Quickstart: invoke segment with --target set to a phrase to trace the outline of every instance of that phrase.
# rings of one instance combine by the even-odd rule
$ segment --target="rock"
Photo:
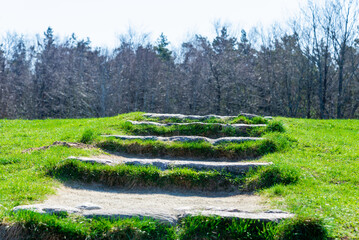
[[[80,205],[76,206],[77,209],[84,210],[97,210],[102,209],[101,207],[95,204],[89,203],[83,203]]]
[[[54,206],[39,204],[35,204],[33,205],[25,205],[14,207],[13,210],[15,212],[22,210],[27,210],[36,212],[41,213],[46,213],[53,214],[66,212],[69,213],[77,213],[81,211],[79,209],[70,207],[62,206],[56,205],[58,206]]]
[[[139,140],[137,139],[144,140],[153,140],[155,141],[159,139],[159,138],[162,139],[162,137],[150,136],[138,136],[122,135],[100,135],[103,137],[113,137],[123,140],[137,140],[135,139]]]
[[[206,208],[208,209],[200,210],[184,210],[184,214],[181,215],[181,218],[189,216],[194,216],[198,215],[207,216],[218,216],[224,218],[248,219],[257,220],[263,222],[279,222],[282,220],[294,217],[294,214],[286,213],[288,212],[278,211],[253,212],[251,212],[243,211],[235,209],[223,209],[215,208],[217,209]]]
[[[161,159],[139,158],[126,158],[124,157],[119,160],[114,159],[112,160],[98,158],[76,157],[69,157],[69,159],[82,161],[85,162],[97,162],[103,164],[105,162],[112,162],[110,163],[105,163],[107,165],[125,164],[132,165],[144,165],[142,166],[150,165],[155,166],[162,170],[170,169],[175,167],[190,168],[197,170],[209,170],[224,171],[236,174],[239,174],[247,171],[252,168],[256,168],[273,164],[271,162],[267,163],[259,162],[223,162],[205,161],[183,160],[171,160]]]
[[[111,165],[116,164],[111,160],[107,159],[93,158],[80,158],[83,160],[81,160],[82,162],[93,163],[91,164],[96,163],[104,165]],[[71,159],[78,160],[78,157],[71,156],[66,159]]]
[[[255,141],[262,140],[265,138],[253,137],[221,137],[223,138],[214,139],[210,141],[213,145],[215,145],[226,142],[236,143],[240,143],[248,141]]]
[[[280,222],[281,220],[293,217],[295,215],[279,210],[271,210],[263,212],[251,212],[234,209],[219,208],[213,207],[208,207],[204,209],[197,209],[185,206],[177,209],[174,213],[157,211],[158,209],[146,211],[144,210],[137,210],[115,209],[112,211],[101,211],[99,206],[89,203],[80,204],[77,208],[62,206],[48,206],[41,204],[18,206],[12,209],[15,212],[22,210],[27,210],[37,212],[43,214],[53,214],[66,212],[70,214],[74,213],[83,215],[85,217],[90,218],[101,217],[114,219],[115,218],[132,218],[130,217],[146,218],[150,217],[158,220],[172,224],[176,224],[180,219],[189,216],[194,216],[198,215],[207,216],[217,216],[225,218],[250,219],[257,220],[264,222]]]
[[[261,117],[261,116],[254,114],[252,114],[240,112],[241,113],[237,116],[243,116],[247,118],[251,119],[255,117]]]
[[[163,222],[167,222],[171,224],[176,224],[181,219],[188,216],[195,216],[199,215],[206,216],[218,216],[224,218],[249,219],[264,222],[279,222],[285,219],[292,218],[294,215],[283,211],[279,212],[250,212],[233,209],[218,209],[220,208],[212,209],[211,208],[205,209],[192,209],[189,207],[184,207],[176,209],[177,213],[164,213],[158,212],[138,211],[118,210],[103,212],[105,211],[92,211],[88,213],[83,213],[82,215],[88,218],[102,217],[114,219],[135,217],[142,218],[153,218]]]
[[[105,218],[116,219],[129,218],[136,217],[141,219],[146,218],[152,218],[160,221],[163,222],[169,223],[173,225],[177,223],[178,219],[177,216],[169,213],[154,212],[142,211],[143,210],[131,211],[122,209],[122,210],[105,211],[97,210],[89,212],[85,212],[82,214],[84,217],[91,218],[96,218],[100,217]]]
[[[263,140],[263,138],[255,137],[225,137],[214,139],[209,138],[205,137],[195,136],[175,136],[169,137],[147,136],[141,136],[119,135],[102,135],[102,137],[114,137],[123,140],[151,140],[158,141],[189,142],[204,141],[212,144],[215,145],[226,142],[237,143],[239,143],[249,141],[254,141]]]
[[[188,123],[161,123],[146,121],[140,121],[142,122],[128,120],[127,122],[129,122],[134,125],[147,125],[160,126],[167,127],[176,125],[181,126],[186,126],[191,125],[189,126],[195,125],[208,126],[206,125],[215,126],[220,126],[223,128],[228,128],[243,129],[259,127],[264,127],[267,125],[265,124],[231,124],[211,123],[196,122]]]
[[[22,211],[20,210],[25,210],[32,211],[40,213],[45,213],[42,209],[41,205],[23,205],[15,207],[13,209],[14,212]]]
[[[146,218],[153,218],[163,222],[165,222],[175,225],[182,218],[189,216],[195,216],[199,215],[206,216],[218,216],[224,218],[248,219],[266,222],[280,222],[281,220],[293,217],[294,215],[282,211],[278,212],[267,211],[265,212],[251,212],[234,209],[209,208],[203,209],[195,209],[188,207],[182,207],[184,208],[179,208],[174,212],[170,213],[158,211],[147,210],[138,210],[116,209],[109,211],[96,210],[88,211],[84,211],[80,214],[88,218],[98,218],[98,217],[114,219],[127,218],[137,217],[141,219]]]
[[[151,113],[147,113],[143,114],[144,117],[153,118],[163,119],[174,118],[180,119],[185,120],[183,119],[194,120],[202,120],[200,121],[206,120],[211,118],[222,119],[231,119],[235,118],[239,116],[243,116],[248,118],[251,119],[255,117],[261,117],[261,116],[254,114],[252,114],[240,112],[237,116],[224,116],[209,114],[211,115],[194,115],[174,114],[169,114]]]
[[[165,119],[172,118],[182,119],[182,120],[186,119],[191,120],[205,120],[210,118],[225,119],[232,119],[238,116],[228,116],[210,115],[203,115],[205,116],[197,115],[192,115],[174,114],[165,114],[151,113],[147,113],[143,115],[144,117],[153,118]]]
[[[48,213],[59,213],[66,212],[71,214],[72,213],[76,213],[80,212],[80,210],[76,208],[63,206],[45,206],[41,209],[45,212]]]

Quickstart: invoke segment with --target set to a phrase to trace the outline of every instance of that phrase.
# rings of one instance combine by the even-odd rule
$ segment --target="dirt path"
[[[170,222],[175,222],[178,216],[182,214],[187,210],[213,210],[237,212],[262,212],[269,209],[266,205],[261,202],[261,197],[254,195],[229,193],[225,192],[209,193],[168,191],[158,190],[120,190],[99,185],[89,185],[77,183],[72,183],[57,189],[57,194],[51,196],[42,204],[48,206],[56,206],[77,207],[84,204],[96,205],[102,208],[97,210],[83,210],[81,214],[91,216],[149,216],[169,221]]]
[[[57,190],[57,194],[49,197],[45,202],[47,204],[59,204],[74,207],[85,202],[89,202],[101,206],[103,210],[120,209],[129,209],[133,210],[142,209],[151,209],[171,212],[178,208],[191,207],[202,209],[212,206],[212,207],[233,208],[245,211],[259,211],[267,208],[261,204],[261,200],[259,196],[246,194],[234,195],[228,192],[210,193],[183,192],[155,190],[117,190],[114,188],[110,188],[99,185],[87,185],[76,183],[66,186],[62,186]]]

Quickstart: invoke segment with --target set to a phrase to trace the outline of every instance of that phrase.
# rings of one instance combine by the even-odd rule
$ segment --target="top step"
[[[240,129],[244,128],[244,129],[248,128],[261,127],[265,127],[268,125],[264,124],[231,124],[211,123],[196,122],[186,123],[162,123],[147,121],[135,121],[127,120],[127,122],[129,122],[134,125],[150,125],[162,127],[177,126],[183,126],[202,125],[204,126],[209,125],[220,126],[224,128],[231,128]]]
[[[235,174],[241,174],[255,168],[268,166],[272,165],[272,162],[223,162],[205,161],[201,161],[190,159],[185,160],[181,159],[169,159],[155,158],[133,157],[118,156],[114,157],[74,157],[72,156],[67,158],[67,159],[90,163],[95,163],[105,165],[113,166],[122,164],[131,165],[150,166],[148,165],[154,166],[162,170],[165,170],[173,168],[189,168],[194,169],[199,171],[208,170],[224,171]]]
[[[237,117],[239,116],[230,116],[210,115],[194,115],[174,114],[169,114],[151,113],[147,113],[143,114],[144,117],[153,118],[165,119],[172,118],[182,119],[193,120],[206,120],[211,118],[220,119],[225,119],[229,120]],[[238,115],[246,117],[250,119],[251,119],[255,117],[261,117],[261,116],[253,114],[245,113],[241,113]],[[263,118],[270,119],[271,119],[271,117],[265,117]]]
[[[174,142],[195,142],[200,141],[207,142],[213,145],[217,145],[223,143],[241,143],[249,141],[257,141],[264,140],[264,138],[256,137],[223,137],[214,139],[205,137],[197,136],[174,136],[170,137],[150,136],[144,136],[122,135],[102,135],[100,136],[108,138],[111,137],[123,140],[151,140],[155,141]]]

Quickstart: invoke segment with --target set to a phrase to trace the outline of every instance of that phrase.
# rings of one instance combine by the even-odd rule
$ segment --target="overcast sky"
[[[282,22],[292,15],[299,12],[299,3],[306,0],[0,0],[1,7],[0,16],[0,35],[4,36],[7,32],[15,32],[23,34],[33,35],[37,33],[43,33],[50,25],[54,30],[55,34],[64,37],[74,33],[81,38],[89,37],[93,46],[106,46],[112,48],[118,43],[118,35],[126,32],[130,26],[139,32],[148,32],[155,41],[162,31],[174,45],[185,40],[191,33],[198,33],[210,37],[214,36],[213,22],[219,19],[231,23],[233,27],[239,29],[243,28],[247,30],[253,26],[261,25],[266,28],[276,22]]]

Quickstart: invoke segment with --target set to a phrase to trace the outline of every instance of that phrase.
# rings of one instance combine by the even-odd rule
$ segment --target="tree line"
[[[137,39],[130,34],[122,37],[119,46],[112,51],[99,48],[92,48],[89,40],[79,39],[74,35],[63,41],[58,41],[52,28],[48,28],[43,37],[33,44],[22,36],[12,35],[0,46],[0,118],[23,118],[27,119],[101,117],[134,111],[197,114],[237,114],[241,111],[266,115],[314,118],[359,118],[359,34],[357,13],[359,9],[355,0],[333,0],[320,5],[310,1],[297,20],[290,21],[290,27],[284,30],[277,27],[269,31],[254,31],[249,35],[243,29],[238,37],[231,33],[228,26],[219,26],[217,35],[213,40],[197,34],[191,40],[183,42],[177,51],[171,51],[166,36],[162,34],[155,43]]]

